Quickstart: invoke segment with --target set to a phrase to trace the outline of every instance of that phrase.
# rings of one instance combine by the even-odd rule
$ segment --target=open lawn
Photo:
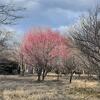
[[[0,100],[100,100],[100,83],[94,80],[92,81],[86,81],[85,79],[79,80],[81,79],[73,79],[72,84],[69,84],[69,80],[65,76],[60,78],[60,80],[58,81],[56,81],[56,77],[55,77],[51,75],[47,76],[47,77],[44,82],[37,82],[36,80],[36,76],[23,76],[25,77],[17,76],[2,76],[1,74],[0,79]]]

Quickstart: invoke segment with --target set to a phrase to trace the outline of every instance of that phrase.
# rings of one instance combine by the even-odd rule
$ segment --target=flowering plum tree
[[[36,28],[38,29],[34,29],[29,32],[25,35],[23,41],[22,40],[21,50],[22,54],[23,52],[24,58],[26,63],[29,64],[34,67],[36,72],[38,76],[38,81],[42,80],[41,79],[41,75],[43,81],[48,72],[52,70],[53,69],[54,69],[52,65],[53,65],[54,60],[58,58],[66,58],[68,54],[69,50],[68,45],[68,40],[63,37],[63,36],[58,33],[60,32],[51,31],[53,30],[46,28],[47,29],[40,28]]]

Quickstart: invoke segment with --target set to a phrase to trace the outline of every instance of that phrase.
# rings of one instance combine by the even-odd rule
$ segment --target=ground
[[[59,81],[57,81],[55,76],[53,75],[48,75],[44,82],[37,82],[36,80],[36,76],[26,76],[22,77],[17,75],[13,76],[12,75],[8,76],[2,76],[1,74],[0,79],[0,100],[100,100],[100,82],[99,82],[96,80],[89,81],[85,79],[73,79],[72,84],[69,84],[69,82],[66,76],[61,77]]]

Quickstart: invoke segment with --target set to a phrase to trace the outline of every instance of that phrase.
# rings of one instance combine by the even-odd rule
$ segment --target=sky
[[[16,25],[11,25],[5,26],[7,29],[13,31],[14,29],[18,35],[22,35],[23,34],[29,30],[34,27],[50,27],[54,29],[59,29],[57,30],[63,31],[70,26],[77,22],[82,14],[85,14],[88,10],[93,8],[100,0],[0,0],[0,2],[7,3],[12,3],[19,7],[24,7],[27,9],[21,14],[25,17],[24,18],[18,21]]]

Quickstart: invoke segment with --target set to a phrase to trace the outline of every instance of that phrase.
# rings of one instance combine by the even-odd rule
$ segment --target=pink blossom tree
[[[69,52],[68,41],[68,39],[65,39],[61,34],[60,36],[59,32],[52,31],[51,29],[45,28],[46,29],[40,28],[36,28],[38,29],[34,29],[27,33],[26,34],[24,37],[23,42],[22,40],[21,51],[23,53],[24,57],[26,63],[29,64],[34,67],[34,68],[36,72],[38,77],[38,81],[40,81],[42,76],[42,80],[44,80],[44,79],[48,72],[49,72],[54,69],[54,63],[57,63],[56,59],[59,58],[63,58],[63,59],[67,57]],[[61,69],[61,66],[60,67]]]

